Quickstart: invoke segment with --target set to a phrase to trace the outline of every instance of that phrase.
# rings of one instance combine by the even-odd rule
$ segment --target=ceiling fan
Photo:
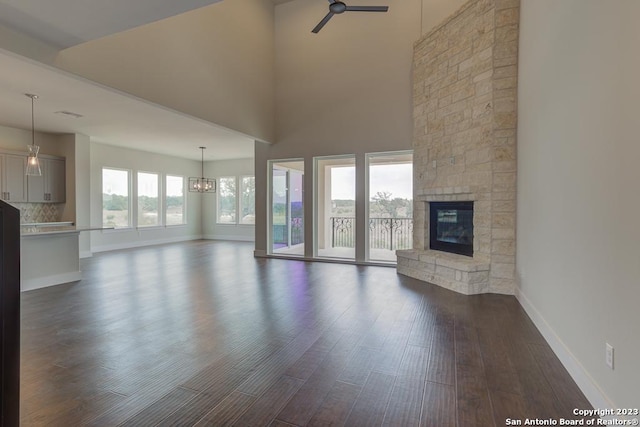
[[[320,21],[312,31],[314,33],[318,33],[335,14],[341,14],[347,11],[368,12],[388,12],[388,6],[347,6],[344,2],[337,0],[329,0],[329,11],[327,15]]]

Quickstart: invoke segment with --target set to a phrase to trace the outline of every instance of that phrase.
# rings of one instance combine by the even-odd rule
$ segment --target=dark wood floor
[[[393,268],[373,267],[252,258],[252,244],[200,241],[99,254],[82,262],[83,281],[22,293],[22,366],[21,417],[23,426],[224,426],[436,426],[440,427],[505,426],[505,418],[571,418],[572,409],[591,407],[513,297],[496,295],[465,297],[397,274]]]

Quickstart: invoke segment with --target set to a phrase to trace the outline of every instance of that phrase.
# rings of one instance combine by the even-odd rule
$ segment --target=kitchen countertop
[[[65,221],[61,222],[43,222],[25,223],[21,223],[21,227],[29,227],[48,226],[46,227],[53,226],[73,226],[75,222],[69,221]]]
[[[51,225],[46,223],[42,223],[38,225],[26,224],[21,225],[21,237],[37,236],[59,234],[78,233],[84,231],[109,230],[114,228],[113,227],[91,226],[56,225]]]

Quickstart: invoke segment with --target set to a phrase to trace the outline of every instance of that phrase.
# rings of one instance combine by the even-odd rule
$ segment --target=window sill
[[[159,230],[165,228],[164,226],[160,225],[155,225],[151,226],[140,226],[136,227],[136,230],[140,231],[151,230]]]
[[[102,233],[114,233],[125,232],[129,232],[134,230],[134,228],[129,226],[130,227],[121,227],[113,228],[102,230]],[[103,225],[103,227],[111,227],[109,226]]]

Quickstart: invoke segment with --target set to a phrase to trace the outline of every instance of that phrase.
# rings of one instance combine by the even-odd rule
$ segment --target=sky
[[[370,187],[370,195],[372,196],[379,192],[387,192],[392,194],[391,199],[395,198],[412,199],[412,163],[406,164],[389,164],[371,165],[369,173]],[[348,200],[355,200],[355,166],[349,166],[347,167],[332,167],[331,171],[332,181],[331,195],[333,200],[339,199]]]

